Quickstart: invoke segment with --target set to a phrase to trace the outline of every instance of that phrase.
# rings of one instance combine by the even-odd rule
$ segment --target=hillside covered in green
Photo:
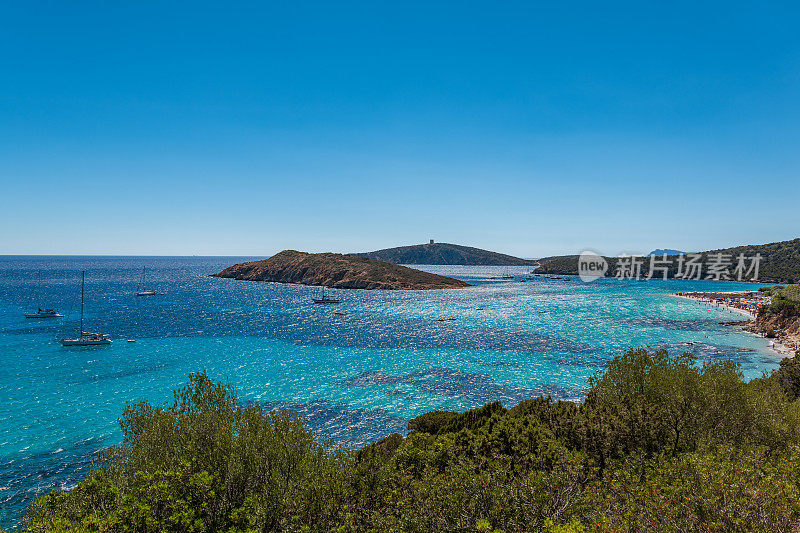
[[[520,258],[496,252],[470,247],[446,243],[430,243],[385,249],[371,252],[352,254],[382,261],[399,264],[456,265],[514,266],[536,265],[535,261]]]
[[[56,491],[33,502],[22,526],[27,531],[93,532],[410,531],[576,532],[681,531],[798,531],[800,515],[800,360],[786,359],[772,376],[745,382],[737,364],[720,360],[699,365],[690,354],[671,356],[664,351],[632,350],[610,361],[603,372],[592,378],[586,400],[579,404],[536,397],[509,409],[496,402],[465,413],[431,412],[410,421],[408,437],[396,434],[354,452],[316,441],[300,419],[286,412],[268,412],[256,404],[241,404],[233,390],[199,374],[175,394],[175,402],[166,408],[145,403],[128,406],[122,417],[123,442],[100,456],[91,474],[70,491]]]
[[[797,283],[800,279],[800,238],[792,240],[760,245],[750,245],[700,252],[704,266],[709,264],[711,256],[721,253],[730,256],[735,267],[737,257],[742,254],[749,258],[761,253],[761,260],[759,266],[759,281],[771,283]],[[544,274],[578,275],[578,255],[545,257],[539,260],[540,267],[535,272]],[[605,257],[609,265],[608,276],[613,276],[618,264],[618,258],[612,257]],[[668,256],[672,261],[673,265],[668,272],[668,277],[673,278],[677,271],[677,256]],[[643,258],[643,275],[647,275],[650,262],[650,258]],[[743,280],[749,280],[750,276],[744,276]],[[655,276],[661,276],[660,271]]]

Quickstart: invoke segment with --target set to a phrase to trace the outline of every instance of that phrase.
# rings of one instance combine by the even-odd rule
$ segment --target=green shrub
[[[47,530],[65,521],[76,528],[87,527],[102,531],[216,531],[275,530],[294,513],[323,517],[338,513],[328,496],[336,491],[347,462],[344,455],[316,441],[299,419],[287,413],[264,412],[258,405],[239,405],[232,389],[213,382],[204,374],[191,375],[189,385],[176,392],[173,406],[163,408],[144,403],[128,406],[122,418],[123,442],[102,455],[94,472],[69,493],[55,492],[36,501],[25,519],[29,528]]]
[[[463,413],[433,412],[413,420],[408,437],[395,434],[350,454],[316,441],[298,418],[286,413],[266,412],[256,405],[240,405],[233,391],[198,373],[178,392],[172,405],[165,408],[142,403],[127,407],[122,420],[123,442],[100,457],[91,474],[69,492],[55,491],[33,502],[23,525],[30,531],[188,532],[311,531],[553,531],[797,531],[800,526],[800,400],[800,362],[788,360],[772,375],[746,383],[738,366],[729,362],[698,363],[690,354],[671,356],[665,351],[631,350],[611,360],[591,381],[587,398],[581,405],[544,398],[530,399],[508,410],[497,402]]]

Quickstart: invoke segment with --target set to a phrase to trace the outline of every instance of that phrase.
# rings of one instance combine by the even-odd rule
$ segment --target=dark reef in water
[[[477,404],[492,401],[499,401],[512,404],[531,398],[542,396],[549,396],[559,399],[579,399],[585,394],[584,390],[560,386],[543,384],[534,388],[500,385],[487,375],[443,367],[433,367],[427,369],[402,375],[395,375],[378,371],[367,371],[340,381],[340,385],[352,387],[357,386],[398,384],[402,383],[411,385],[420,391],[440,397],[456,397],[468,402]]]

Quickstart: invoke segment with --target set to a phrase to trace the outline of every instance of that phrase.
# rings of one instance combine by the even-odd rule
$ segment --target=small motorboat
[[[64,317],[55,310],[47,308],[47,309],[38,308],[37,312],[33,313],[29,313],[25,314],[25,318],[53,318]]]
[[[138,341],[135,339],[127,339],[127,342],[131,343],[135,343]]]
[[[142,291],[138,291],[136,292],[136,296],[151,296],[156,294],[157,293],[153,290],[146,290]]]

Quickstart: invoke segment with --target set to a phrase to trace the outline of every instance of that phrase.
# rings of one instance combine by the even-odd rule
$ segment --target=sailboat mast
[[[80,337],[84,336],[83,335],[83,325],[84,303],[84,295],[85,275],[85,271],[82,271],[82,278],[81,301],[80,324]]]
[[[326,298],[325,297],[325,290],[324,292],[325,287],[324,282],[325,284],[324,271],[324,265],[323,263],[322,270],[322,279],[321,284],[322,286],[321,291],[322,299]]]

